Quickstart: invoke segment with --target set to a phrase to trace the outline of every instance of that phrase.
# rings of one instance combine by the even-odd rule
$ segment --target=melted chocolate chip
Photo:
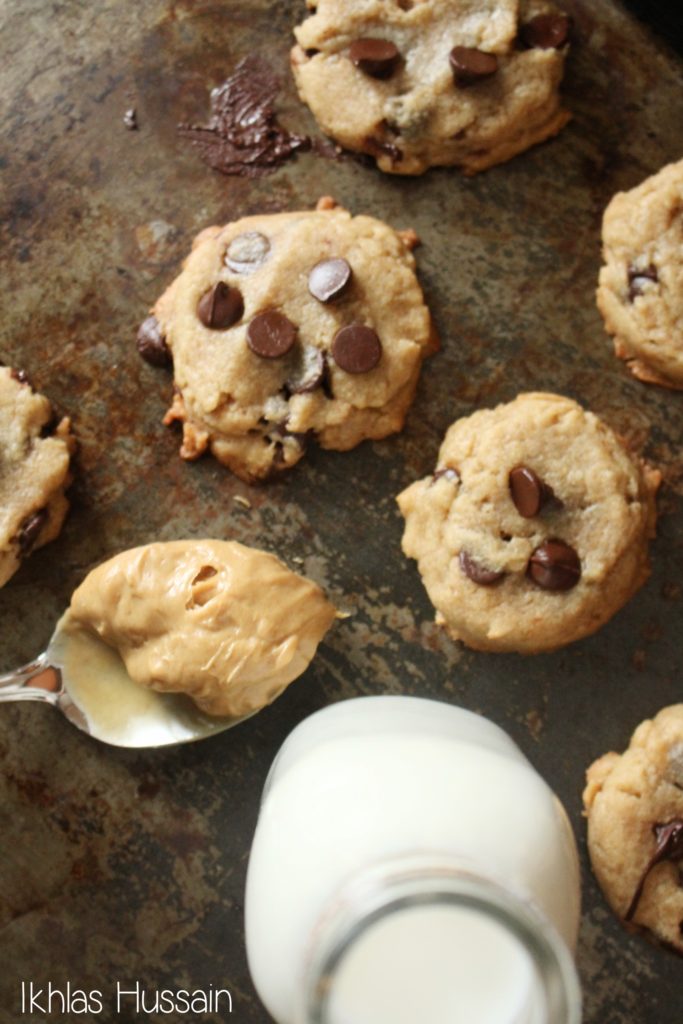
[[[683,820],[677,819],[666,824],[654,824],[653,829],[656,842],[656,848],[645,868],[625,916],[625,920],[630,921],[636,912],[648,875],[657,864],[666,861],[674,862],[683,860]]]
[[[313,297],[324,303],[332,301],[341,295],[348,285],[352,274],[351,267],[344,258],[335,258],[317,263],[312,269],[309,275],[308,284],[309,291]]]
[[[564,14],[539,14],[521,26],[520,31],[520,36],[523,43],[527,48],[559,49],[568,42],[572,24],[571,18]]]
[[[462,571],[467,577],[475,583],[484,586],[491,586],[501,581],[505,575],[503,571],[489,569],[470,555],[467,551],[462,550],[459,555],[459,564]]]
[[[248,325],[247,332],[247,342],[250,349],[258,356],[268,359],[278,358],[290,351],[294,344],[296,336],[296,327],[285,315],[273,310],[268,310],[255,316]]]
[[[339,367],[348,373],[355,374],[368,372],[376,367],[381,359],[382,351],[381,341],[373,329],[360,323],[353,323],[342,328],[335,334],[332,344],[332,356]]]
[[[149,316],[141,324],[137,334],[136,344],[139,353],[143,359],[152,365],[160,367],[169,365],[172,361],[171,353],[161,329],[159,322],[155,316]]]
[[[22,556],[28,555],[33,548],[44,526],[48,519],[48,513],[47,509],[41,509],[27,516],[21,523],[17,537],[17,542]]]
[[[301,348],[296,362],[284,386],[289,394],[299,394],[311,392],[322,385],[327,369],[324,352],[310,345],[306,345]]]
[[[628,268],[627,274],[629,287],[629,299],[632,303],[635,298],[643,294],[648,284],[659,282],[657,269],[652,263],[648,266],[641,269],[631,265]]]
[[[545,504],[554,497],[553,491],[533,470],[528,467],[520,465],[513,468],[509,473],[508,482],[512,500],[521,516],[528,518],[532,518],[538,515]]]
[[[353,41],[349,48],[349,59],[364,73],[371,77],[385,79],[391,76],[395,70],[400,58],[400,54],[395,44],[388,40],[381,38],[364,37]]]
[[[449,62],[453,73],[455,84],[460,87],[466,87],[491,76],[498,71],[498,60],[496,55],[473,48],[461,46],[456,46],[450,51]]]
[[[229,77],[211,92],[211,116],[207,125],[178,125],[178,132],[198,149],[203,160],[211,167],[225,174],[255,177],[272,172],[299,149],[310,148],[311,138],[289,132],[279,123],[275,110],[275,103],[280,90],[280,82],[267,60],[256,53],[243,59]]]
[[[228,245],[225,256],[225,265],[234,272],[240,274],[248,274],[253,272],[267,259],[270,249],[270,243],[267,237],[259,232],[253,231],[238,235]]]
[[[578,555],[572,547],[561,540],[552,539],[544,542],[535,549],[529,560],[527,571],[530,578],[542,589],[552,591],[565,591],[574,587],[579,581],[581,574],[581,563]]]
[[[222,281],[219,281],[202,295],[197,305],[197,315],[199,319],[208,329],[226,329],[232,326],[240,320],[244,311],[244,305],[241,293],[238,289]]]

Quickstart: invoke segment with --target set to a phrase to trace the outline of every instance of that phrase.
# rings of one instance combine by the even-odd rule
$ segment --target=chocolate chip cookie
[[[0,586],[5,584],[32,551],[54,539],[60,530],[69,505],[64,492],[70,481],[69,466],[74,444],[67,417],[55,423],[51,406],[47,398],[34,392],[23,372],[0,366]]]
[[[655,717],[640,724],[632,736],[628,749],[622,754],[611,752],[598,759],[588,770],[583,799],[588,822],[588,847],[594,872],[609,903],[624,922],[647,930],[668,946],[683,954],[683,703],[662,709]]]
[[[314,13],[295,30],[297,42],[290,57],[300,98],[309,106],[323,131],[348,149],[372,155],[383,172],[418,175],[433,166],[458,165],[469,175],[504,161],[559,132],[570,117],[561,107],[558,92],[568,48],[571,26],[569,17],[543,0],[307,0]]]
[[[165,422],[183,422],[182,457],[193,460],[209,448],[216,458],[245,480],[256,481],[298,463],[311,436],[324,448],[346,450],[369,438],[378,439],[401,429],[417,383],[422,358],[436,346],[429,313],[415,275],[414,234],[399,233],[370,216],[353,216],[326,199],[313,211],[247,217],[226,226],[209,228],[199,235],[181,273],[157,303],[137,336],[141,353],[156,363],[172,357],[176,395]]]
[[[453,637],[478,650],[533,652],[556,648],[598,630],[632,595],[649,575],[647,544],[654,531],[655,515],[654,498],[660,475],[633,456],[605,424],[567,397],[544,393],[528,393],[492,410],[481,410],[454,423],[445,435],[434,474],[409,486],[397,499],[406,521],[402,547],[407,556],[415,558],[438,619]]]
[[[604,265],[600,271],[597,301],[608,332],[613,335],[616,354],[625,361],[633,375],[644,381],[683,390],[683,160],[667,166],[632,190],[616,194],[605,211],[602,232]]]

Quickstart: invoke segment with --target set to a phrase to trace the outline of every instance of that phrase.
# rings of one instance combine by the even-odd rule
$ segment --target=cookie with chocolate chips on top
[[[648,542],[654,532],[656,491],[660,474],[632,455],[604,423],[570,399],[549,393],[528,393],[492,410],[481,410],[454,423],[445,435],[434,474],[409,486],[397,498],[405,522],[403,552],[416,561],[439,621],[450,634],[474,649],[531,653],[554,649],[598,630],[635,592],[649,575]]]
[[[627,926],[644,929],[668,947],[683,955],[683,749],[683,703],[662,709],[655,717],[639,724],[624,754],[611,752],[599,758],[588,768],[583,800],[588,823],[588,846],[592,867],[609,904]]]
[[[68,417],[55,422],[51,405],[47,398],[34,392],[23,371],[0,365],[0,586],[5,584],[31,552],[57,538],[69,507],[64,492],[70,482],[70,457],[75,447]]]
[[[602,234],[604,266],[600,270],[597,302],[608,332],[613,335],[616,355],[625,360],[631,373],[642,381],[683,390],[683,160],[665,167],[633,189],[614,196],[604,213]]]
[[[302,458],[309,437],[328,449],[348,450],[366,439],[378,439],[400,430],[415,390],[423,358],[437,347],[431,319],[415,274],[414,233],[396,231],[371,216],[353,216],[326,197],[315,210],[247,217],[223,227],[209,227],[198,236],[182,271],[158,301],[137,335],[140,354],[156,365],[172,359],[176,395],[164,422],[180,421],[183,427],[182,458],[194,459],[207,450],[244,480],[257,481],[294,465]]]
[[[300,98],[308,105],[323,131],[347,149],[371,155],[383,172],[416,175],[433,166],[458,165],[469,175],[504,161],[559,132],[570,118],[559,102],[559,89],[571,34],[571,18],[545,0],[349,0],[307,0],[314,13],[295,30],[297,42],[290,56]]]

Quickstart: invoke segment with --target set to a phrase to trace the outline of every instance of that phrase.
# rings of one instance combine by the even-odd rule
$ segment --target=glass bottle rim
[[[481,913],[518,941],[536,969],[546,1008],[545,1024],[581,1024],[581,989],[573,956],[552,923],[530,902],[512,893],[500,884],[460,864],[427,864],[410,860],[377,865],[361,877],[353,880],[341,893],[316,930],[307,964],[297,1024],[329,1024],[330,998],[343,961],[354,945],[368,930],[391,914],[413,908],[435,906],[465,909]]]

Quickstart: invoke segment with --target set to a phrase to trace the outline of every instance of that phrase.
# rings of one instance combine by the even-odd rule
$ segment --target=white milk
[[[576,977],[568,950],[575,945],[579,912],[578,860],[572,832],[562,806],[507,735],[486,719],[450,705],[407,697],[372,697],[343,702],[316,713],[294,730],[279,752],[268,778],[249,863],[246,898],[246,934],[249,965],[258,993],[278,1024],[535,1024],[578,1022],[580,1015]]]

